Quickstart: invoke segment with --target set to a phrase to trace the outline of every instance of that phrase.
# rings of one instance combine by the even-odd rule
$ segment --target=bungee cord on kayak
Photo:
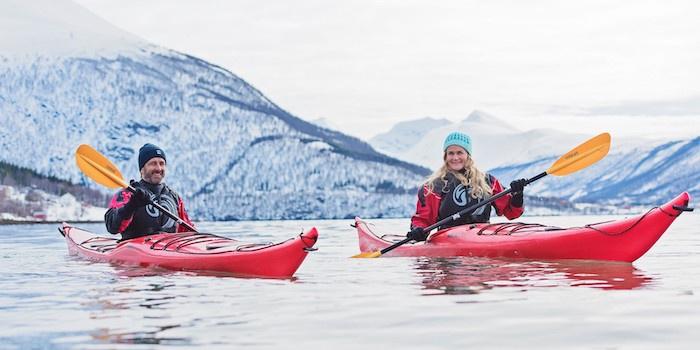
[[[621,235],[628,232],[641,222],[654,210],[659,210],[665,214],[675,218],[683,212],[681,210],[676,214],[666,212],[660,207],[653,207],[643,214],[627,228],[615,233],[593,227],[611,222],[615,220],[597,223],[587,224],[582,227],[569,227],[565,228],[534,223],[523,223],[519,222],[509,223],[495,223],[484,226],[475,234],[480,235],[498,235],[496,234],[510,235],[521,232],[531,232],[527,229],[542,229],[540,230],[530,230],[534,232],[543,230],[546,231],[550,231],[569,230],[579,228],[589,228],[603,234],[611,236]],[[693,211],[692,207],[685,211]],[[681,208],[687,208],[684,206]]]
[[[201,244],[205,243],[210,244],[218,242],[226,242],[231,243],[232,239],[221,236],[205,233],[189,233],[167,235],[155,241],[147,239],[146,237],[145,242],[151,242],[151,249],[169,250],[168,248],[174,247],[171,251],[179,251],[183,248],[193,244]],[[159,247],[157,246],[163,244]]]
[[[615,233],[608,232],[604,230],[593,227],[595,225],[600,225],[604,223],[598,223],[588,224],[583,227],[588,228],[609,236],[616,236],[624,234],[630,231],[637,225],[643,221],[647,216],[655,210],[658,210],[663,213],[673,218],[679,217],[681,213],[685,211],[693,211],[693,208],[688,208],[687,203],[681,206],[675,205],[674,204],[673,209],[679,210],[677,214],[667,212],[661,207],[654,207],[650,209],[642,215],[634,222],[628,227],[619,232]]]
[[[480,235],[497,235],[501,234],[508,235],[515,233],[520,232],[526,229],[535,228],[542,228],[547,231],[561,230],[562,228],[533,223],[513,222],[515,223],[496,223],[485,225],[475,234]],[[487,233],[488,230],[491,230],[491,233]]]

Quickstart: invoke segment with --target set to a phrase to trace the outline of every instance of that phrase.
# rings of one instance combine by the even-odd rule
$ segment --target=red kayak
[[[318,237],[316,228],[285,241],[278,243],[254,244],[244,243],[228,238],[211,234],[189,232],[185,233],[163,233],[141,237],[121,242],[113,238],[99,236],[64,223],[61,231],[67,242],[69,253],[91,260],[143,266],[153,265],[173,270],[223,272],[241,276],[280,278],[288,278],[294,274],[316,242]]]
[[[504,223],[488,223],[474,224],[455,227],[436,232],[424,243],[409,243],[388,252],[382,256],[425,256],[438,257],[461,256],[496,257],[536,259],[577,259],[633,262],[647,252],[673,222],[682,212],[691,210],[688,206],[690,195],[686,192],[660,207],[653,208],[644,214],[629,218],[607,222],[591,224],[580,227],[562,228],[542,225],[510,222]],[[378,251],[405,238],[405,235],[390,235],[378,236],[372,232],[363,220],[356,218],[355,223],[358,233],[360,250],[364,253]]]

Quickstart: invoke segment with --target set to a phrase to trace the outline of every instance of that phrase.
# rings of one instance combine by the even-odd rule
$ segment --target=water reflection
[[[525,290],[544,287],[587,287],[608,290],[629,290],[643,287],[652,283],[654,278],[645,275],[643,271],[637,269],[631,264],[626,263],[574,260],[546,261],[527,261],[481,258],[453,257],[455,258],[418,258],[415,265],[415,270],[428,294],[474,294],[490,289],[507,287]]]
[[[140,268],[121,267],[116,269],[116,275],[109,278],[109,283],[96,286],[89,294],[94,296],[84,306],[91,311],[89,316],[95,326],[89,333],[94,342],[105,344],[122,344],[126,346],[130,344],[175,346],[192,345],[193,341],[189,335],[183,334],[182,328],[191,326],[191,321],[178,316],[177,310],[173,311],[182,297],[183,286],[179,284],[168,275],[154,275],[159,272],[169,273],[173,271],[157,271],[146,268]]]
[[[158,327],[152,331],[124,332],[120,333],[110,329],[100,329],[92,333],[92,335],[95,340],[106,343],[119,344],[149,344],[176,345],[180,346],[185,345],[191,345],[192,341],[188,338],[184,337],[169,337],[159,336],[159,334],[169,329],[176,328],[180,325],[168,326]]]
[[[83,306],[91,311],[89,316],[94,326],[89,332],[93,342],[101,344],[119,344],[128,348],[134,344],[145,345],[152,345],[156,348],[169,348],[175,346],[197,347],[207,343],[208,339],[203,340],[201,335],[209,328],[224,327],[229,330],[248,327],[251,321],[256,319],[256,315],[238,307],[231,306],[251,303],[257,296],[253,294],[238,294],[237,288],[250,288],[254,285],[264,286],[290,283],[286,281],[258,279],[224,278],[217,273],[172,271],[155,267],[147,267],[114,265],[107,284],[99,285],[88,293],[94,296]]]
[[[259,279],[283,281],[287,281],[294,282],[298,281],[298,277],[295,276],[283,278],[272,278],[256,276],[241,275],[223,271],[215,271],[195,270],[191,271],[187,270],[183,271],[179,271],[167,269],[155,265],[147,266],[136,266],[124,265],[117,263],[110,263],[118,277],[127,278],[150,277],[158,276],[159,277],[186,276],[214,277],[223,278],[254,279]]]

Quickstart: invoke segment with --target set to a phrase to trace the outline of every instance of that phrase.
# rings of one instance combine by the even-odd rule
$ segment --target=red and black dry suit
[[[471,187],[465,187],[452,173],[448,172],[445,179],[436,179],[433,184],[433,191],[429,190],[426,183],[419,191],[416,211],[411,220],[411,228],[425,228],[435,223],[483,200],[485,198],[471,198]],[[489,222],[492,205],[495,210],[498,216],[504,215],[510,220],[517,218],[523,214],[522,197],[513,202],[514,195],[508,194],[498,199],[491,204],[480,207],[470,215],[468,214],[441,226],[437,229],[442,229],[465,224]],[[487,183],[492,187],[492,196],[504,190],[499,181],[490,174],[486,174]]]
[[[132,192],[123,189],[116,193],[110,203],[109,208],[105,215],[105,221],[108,232],[115,234],[120,233],[125,240],[161,232],[167,232],[172,233],[189,231],[186,227],[180,225],[150,204],[135,208],[131,205],[127,205],[132,197]],[[172,213],[176,213],[185,222],[194,227],[185,210],[183,202],[179,195],[164,184],[155,185],[142,180],[131,184],[146,190],[152,201],[159,204]]]

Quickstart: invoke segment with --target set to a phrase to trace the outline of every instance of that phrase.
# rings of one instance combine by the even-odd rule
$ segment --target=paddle
[[[545,171],[527,180],[525,186],[548,175],[562,176],[567,175],[587,167],[605,157],[609,151],[611,138],[609,133],[603,133],[590,139],[562,156]],[[423,229],[424,234],[432,230],[459,218],[512,192],[512,189],[507,189],[485,200],[462,210],[457,213]],[[352,256],[354,258],[376,258],[410,241],[410,238],[406,238],[387,247],[379,251],[362,253]]]
[[[96,182],[109,188],[124,188],[134,193],[135,189],[124,181],[121,173],[116,166],[109,161],[106,157],[90,146],[86,144],[81,144],[76,151],[76,162],[81,171]],[[159,204],[154,202],[149,197],[148,202],[167,216],[194,233],[198,231],[179,217],[168,210]]]

